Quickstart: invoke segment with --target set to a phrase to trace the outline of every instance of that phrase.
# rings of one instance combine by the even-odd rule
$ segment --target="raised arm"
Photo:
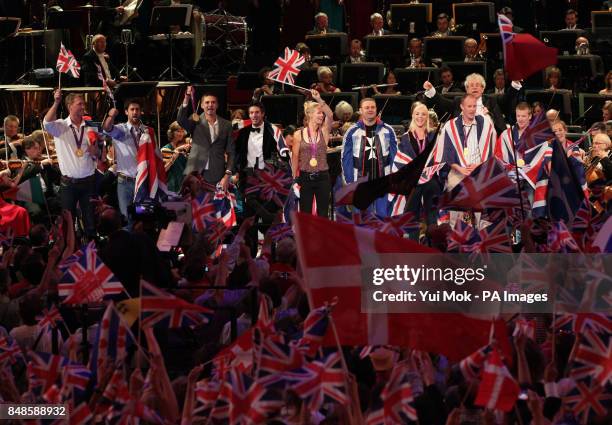
[[[177,117],[177,121],[193,138],[193,133],[195,126],[195,122],[189,118],[188,111],[188,106],[192,96],[193,90],[193,86],[188,86],[186,90],[182,105],[179,108]],[[197,111],[193,111],[194,113]]]
[[[310,92],[313,99],[315,101],[320,105],[321,109],[325,115],[325,117],[323,129],[324,133],[327,137],[326,138],[327,143],[329,143],[329,135],[332,129],[333,121],[333,113],[331,109],[327,103],[321,98],[320,93],[316,90],[312,89]]]
[[[46,114],[43,120],[47,123],[49,123],[56,120],[57,118],[57,111],[61,102],[62,96],[61,91],[59,88],[55,90],[54,95],[54,102]]]

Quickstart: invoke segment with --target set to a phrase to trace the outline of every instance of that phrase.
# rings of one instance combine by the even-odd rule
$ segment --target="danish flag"
[[[493,349],[486,359],[482,379],[474,405],[486,407],[490,409],[499,410],[506,412],[512,409],[519,395],[520,387],[503,363],[500,355],[497,349]]]
[[[60,49],[57,60],[56,68],[59,72],[64,73],[70,72],[73,77],[78,79],[80,76],[80,66],[71,51],[66,49],[62,42],[61,44]]]
[[[274,69],[268,73],[268,78],[283,83],[294,84],[294,78],[298,75],[300,71],[299,67],[305,62],[304,58],[300,55],[298,51],[285,47],[284,56],[278,58],[275,62],[275,69]]]

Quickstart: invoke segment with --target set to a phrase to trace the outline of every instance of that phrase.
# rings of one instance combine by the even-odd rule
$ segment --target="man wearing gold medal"
[[[529,125],[532,117],[532,113],[530,105],[526,102],[522,102],[517,105],[515,110],[516,116],[516,124],[502,132],[498,139],[495,149],[495,156],[503,162],[510,171],[514,170],[515,163],[520,168],[525,165],[524,156],[524,148],[519,142]],[[515,161],[515,155],[519,158]]]
[[[344,183],[347,184],[355,181],[362,176],[367,176],[370,180],[390,174],[392,162],[397,151],[397,139],[393,128],[378,118],[376,103],[373,98],[363,98],[360,103],[360,120],[347,130],[344,136],[341,156],[342,172]],[[379,215],[387,217],[390,213],[390,204],[386,195],[375,201],[372,208]]]
[[[95,226],[92,206],[89,199],[95,195],[95,164],[99,153],[96,144],[90,144],[86,135],[91,130],[96,130],[87,126],[83,118],[85,111],[85,103],[81,94],[71,93],[67,96],[65,102],[69,115],[66,119],[56,119],[58,110],[62,99],[61,90],[57,89],[54,93],[54,102],[44,118],[44,129],[53,136],[61,175],[60,197],[62,208],[70,210],[75,217],[77,204],[81,210],[86,237],[93,238],[95,235]]]

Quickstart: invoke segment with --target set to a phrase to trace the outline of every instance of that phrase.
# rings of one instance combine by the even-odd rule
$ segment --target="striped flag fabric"
[[[273,70],[268,73],[268,78],[283,83],[294,84],[294,80],[300,71],[299,67],[303,64],[305,60],[297,50],[293,50],[288,47],[286,47],[284,51],[284,55],[278,58],[274,63],[275,67]]]
[[[57,383],[61,375],[63,368],[69,363],[68,359],[61,356],[43,352],[38,352],[30,351],[28,354],[28,372],[30,387],[32,389],[40,390],[41,395],[44,393]]]
[[[150,199],[160,201],[167,198],[167,177],[161,154],[155,143],[155,138],[153,128],[147,126],[147,131],[142,134],[139,142],[137,154],[137,172],[134,193],[134,202],[137,203]]]
[[[20,348],[15,340],[11,338],[7,337],[0,337],[0,368],[4,367],[5,365],[9,364],[13,365],[19,360],[25,361],[25,359]]]
[[[65,48],[65,46],[61,43],[56,65],[56,69],[61,73],[69,73],[75,78],[80,78],[80,66],[71,51]]]
[[[492,348],[490,345],[486,345],[468,356],[460,361],[459,368],[462,374],[467,381],[471,381],[479,378],[486,359]]]
[[[248,177],[247,181],[249,186],[245,191],[245,195],[255,194],[263,201],[273,201],[277,206],[282,207],[287,199],[293,179],[287,170],[277,169],[267,163],[263,170],[256,170],[254,175]]]
[[[416,408],[413,406],[414,398],[413,392],[407,374],[408,371],[405,365],[396,365],[393,369],[390,377],[381,394],[381,398],[383,401],[385,417],[394,423],[405,423],[409,421],[418,421]]]

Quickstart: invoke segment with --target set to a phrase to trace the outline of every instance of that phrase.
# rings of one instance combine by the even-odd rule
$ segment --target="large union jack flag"
[[[292,371],[285,374],[286,379],[292,383],[291,387],[299,397],[306,401],[308,406],[311,411],[316,411],[321,408],[325,400],[332,400],[341,404],[346,404],[349,399],[345,387],[345,378],[344,373],[340,365],[341,358],[339,352],[335,352],[326,357],[323,361],[316,361],[305,363],[301,368]]]
[[[227,228],[231,228],[236,224],[237,220],[235,212],[236,198],[231,192],[218,189],[214,192],[205,192],[198,197],[192,198],[191,202],[192,210],[192,221],[193,229],[198,232],[202,232],[214,226],[218,222],[222,222]]]
[[[417,421],[417,411],[413,405],[414,399],[412,390],[407,373],[407,368],[403,365],[394,367],[390,377],[381,394],[384,405],[385,416],[391,420],[391,423],[405,423],[409,421]]]
[[[142,133],[139,141],[137,153],[137,172],[134,193],[134,202],[141,202],[148,199],[159,200],[164,200],[167,196],[167,176],[161,154],[155,143],[155,138],[153,128],[147,126],[147,131]]]
[[[264,201],[272,201],[282,208],[289,194],[292,179],[289,173],[285,170],[281,169],[277,169],[267,164],[263,170],[257,170],[253,176],[249,176],[247,180],[249,186],[245,191],[245,195],[258,194],[259,198]]]
[[[69,73],[75,78],[80,78],[80,66],[71,51],[66,49],[62,42],[60,46],[60,51],[58,55],[57,61],[56,68],[60,73]]]
[[[30,360],[28,364],[28,371],[29,381],[31,389],[35,389],[39,390],[43,393],[56,384],[62,372],[64,366],[65,366],[69,363],[68,359],[61,356],[42,352],[32,352],[27,353]]]
[[[208,323],[213,311],[209,309],[193,304],[191,304],[154,286],[146,281],[141,281],[141,317],[142,321],[141,326],[146,327],[150,327],[161,324],[168,327],[173,328],[198,325]]]
[[[569,394],[563,398],[563,403],[569,407],[577,419],[582,423],[592,423],[588,421],[593,419],[597,416],[605,416],[612,406],[612,394],[605,391],[605,389],[593,382],[589,383],[585,381],[578,381],[575,388]]]
[[[300,71],[299,67],[305,62],[304,58],[300,55],[298,51],[285,47],[284,56],[279,57],[275,62],[275,68],[268,73],[268,78],[283,83],[294,84],[294,78],[298,75]]]
[[[481,230],[473,232],[473,236],[463,248],[464,252],[471,252],[473,258],[479,255],[487,259],[490,253],[512,253],[510,238],[507,232],[507,221],[504,219],[496,223],[493,223]]]
[[[60,297],[65,298],[63,303],[68,304],[82,304],[96,302],[121,294],[125,289],[112,272],[101,260],[98,256],[94,245],[88,245],[79,259],[70,266],[65,273],[58,284],[58,292]]]
[[[516,185],[508,176],[501,162],[496,157],[492,157],[477,167],[470,175],[466,177],[450,191],[444,193],[440,200],[440,208],[459,210],[466,210],[481,211],[487,208],[501,208],[520,207],[520,201]]]

